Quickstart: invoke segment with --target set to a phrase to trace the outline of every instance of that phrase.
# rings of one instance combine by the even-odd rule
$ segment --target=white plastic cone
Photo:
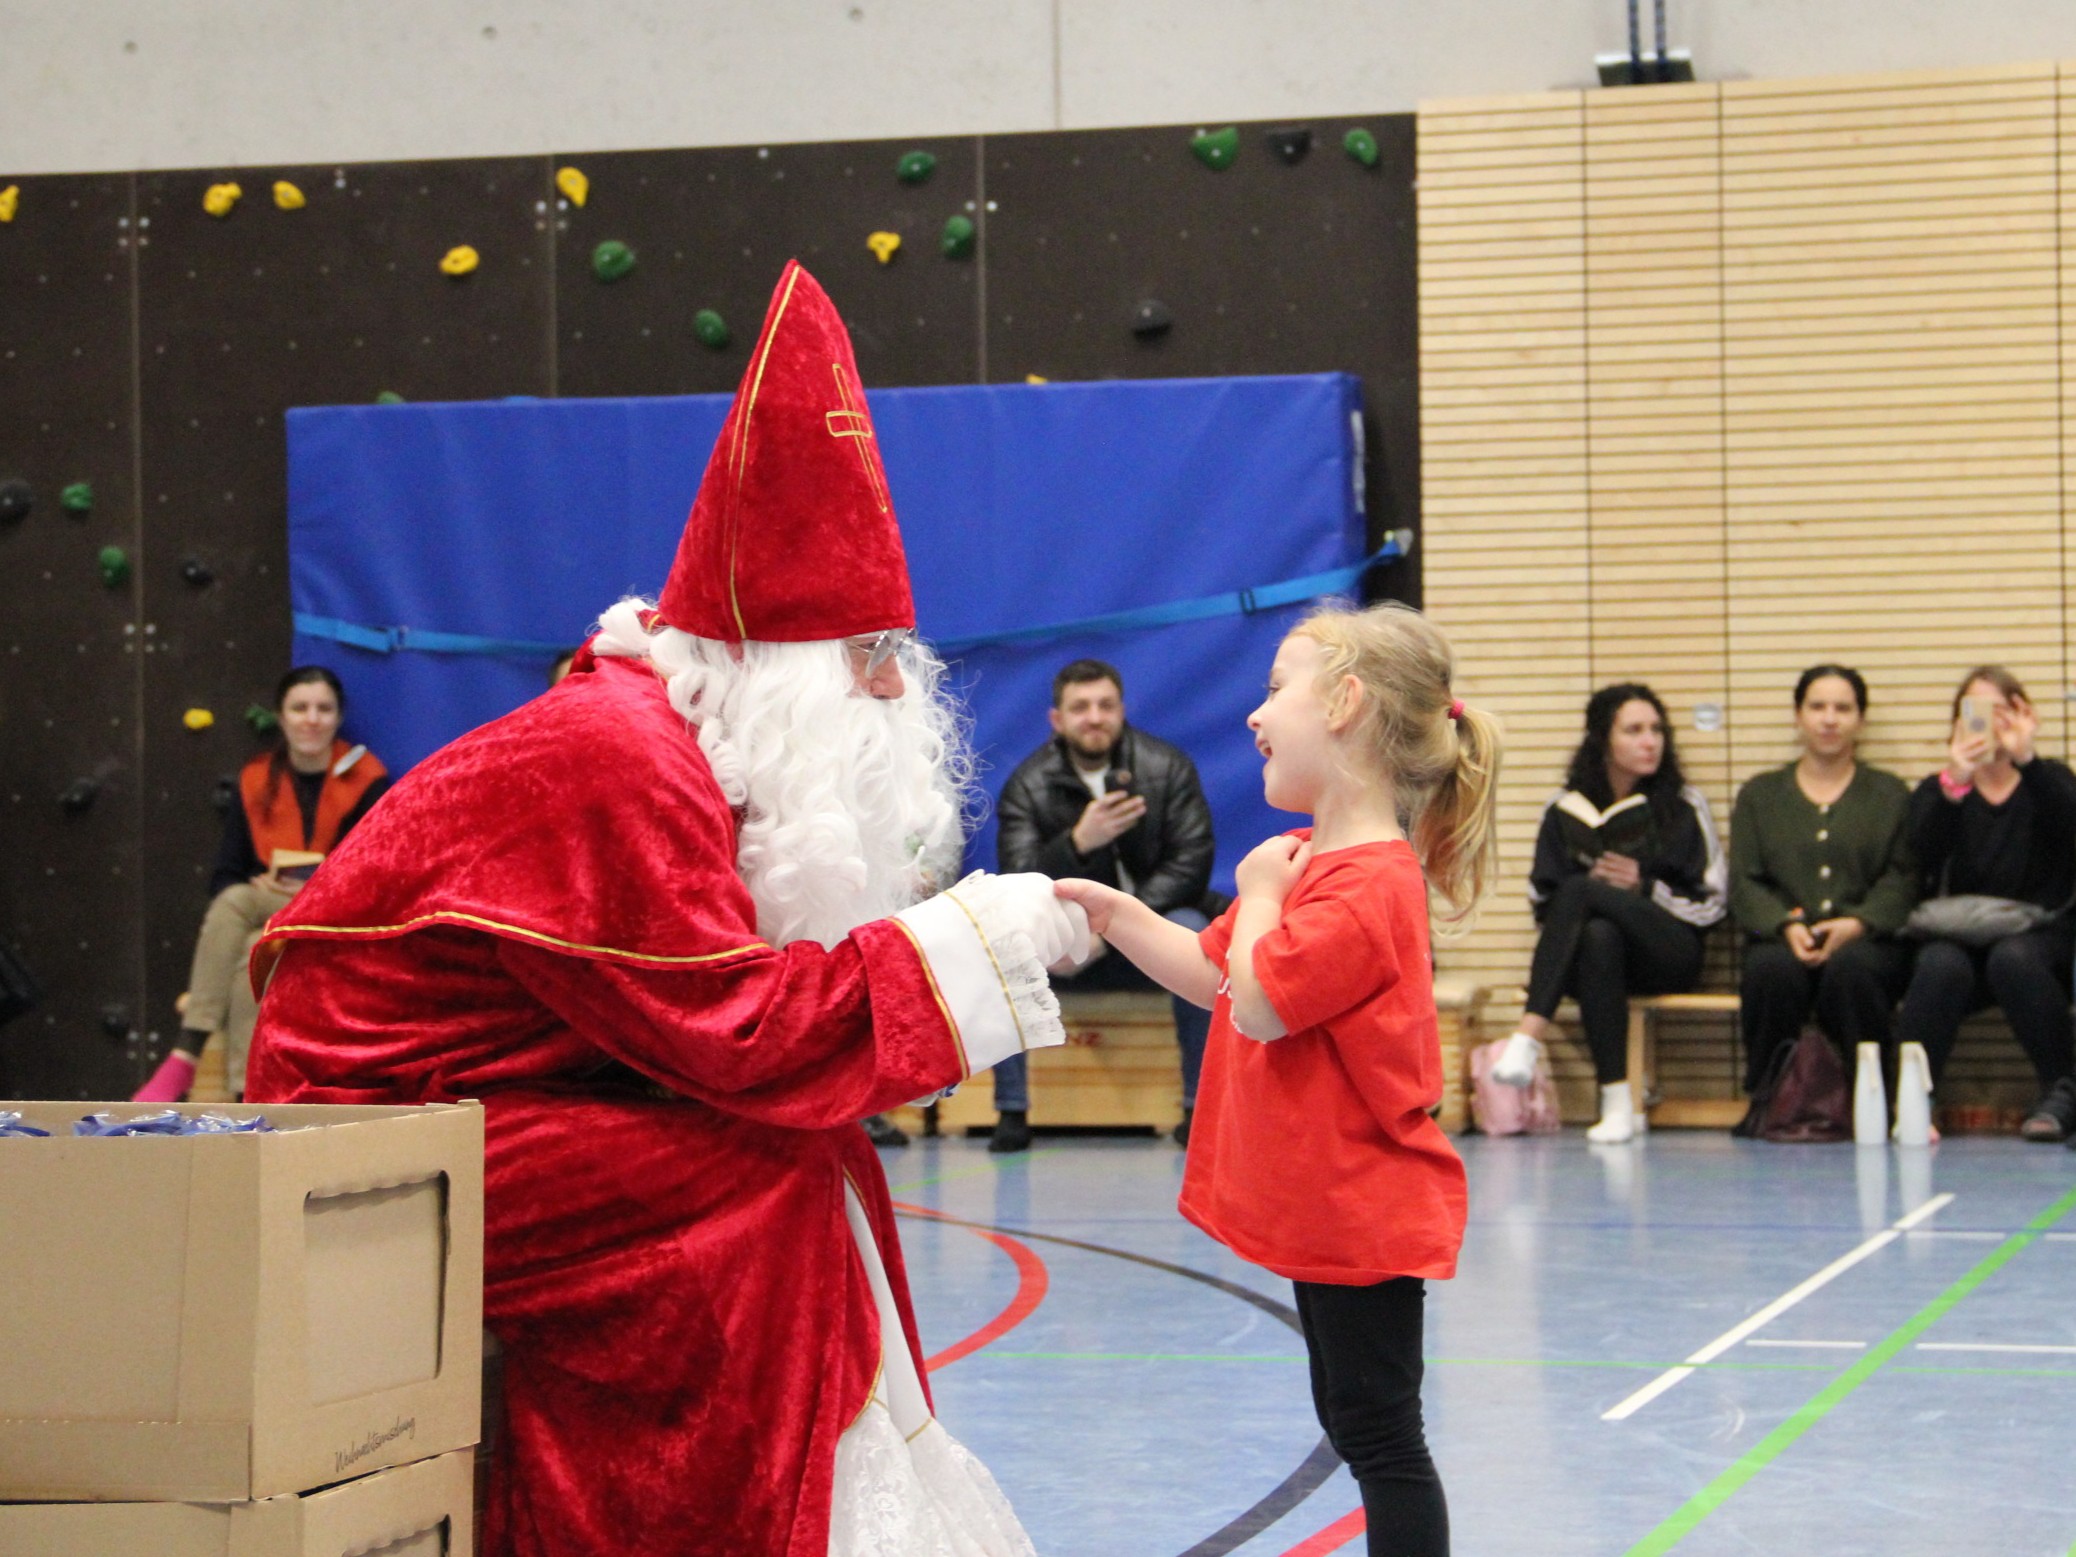
[[[1897,1115],[1896,1138],[1898,1145],[1917,1147],[1928,1146],[1930,1139],[1930,1080],[1928,1056],[1920,1043],[1906,1043],[1901,1045],[1896,1110]]]
[[[1863,1042],[1857,1045],[1857,1065],[1853,1113],[1855,1142],[1864,1145],[1880,1145],[1889,1139],[1889,1125],[1886,1093],[1882,1073],[1880,1046],[1873,1042]]]

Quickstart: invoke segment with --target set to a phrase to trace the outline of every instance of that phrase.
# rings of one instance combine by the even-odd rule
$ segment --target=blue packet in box
[[[48,1137],[49,1131],[26,1124],[20,1111],[0,1111],[0,1138],[9,1137]]]
[[[194,1135],[232,1133],[273,1133],[275,1128],[263,1115],[241,1120],[222,1114],[203,1114],[186,1120],[181,1134]]]
[[[206,1114],[190,1117],[170,1109],[161,1112],[124,1119],[106,1112],[88,1115],[73,1125],[74,1136],[91,1137],[138,1136],[146,1135],[169,1136],[271,1132],[273,1128],[262,1115],[241,1121],[222,1114]]]

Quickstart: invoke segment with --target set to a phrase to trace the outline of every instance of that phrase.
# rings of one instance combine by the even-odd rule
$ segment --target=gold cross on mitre
[[[831,363],[837,396],[842,409],[825,412],[825,424],[832,437],[857,439],[861,461],[881,512],[889,512],[890,503],[875,453],[867,444],[876,444],[876,437],[867,413],[853,398],[853,390],[847,373],[842,363]]]

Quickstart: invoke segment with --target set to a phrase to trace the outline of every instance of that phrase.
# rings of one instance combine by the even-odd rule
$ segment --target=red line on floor
[[[1043,1301],[1050,1285],[1046,1264],[1031,1248],[1013,1237],[982,1228],[967,1229],[1002,1249],[1015,1263],[1019,1278],[1018,1289],[1007,1306],[984,1326],[925,1361],[925,1373],[932,1373],[989,1345],[1022,1323]],[[925,1207],[894,1201],[896,1211],[937,1220],[941,1215]]]
[[[1323,1557],[1339,1550],[1366,1532],[1365,1512],[1359,1508],[1288,1550],[1282,1557]]]

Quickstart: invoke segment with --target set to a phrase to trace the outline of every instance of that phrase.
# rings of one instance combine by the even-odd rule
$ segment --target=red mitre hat
[[[760,335],[694,502],[656,613],[664,623],[697,636],[723,641],[814,641],[914,626],[915,616],[901,539],[847,330],[821,286],[794,260],[779,280]]]

